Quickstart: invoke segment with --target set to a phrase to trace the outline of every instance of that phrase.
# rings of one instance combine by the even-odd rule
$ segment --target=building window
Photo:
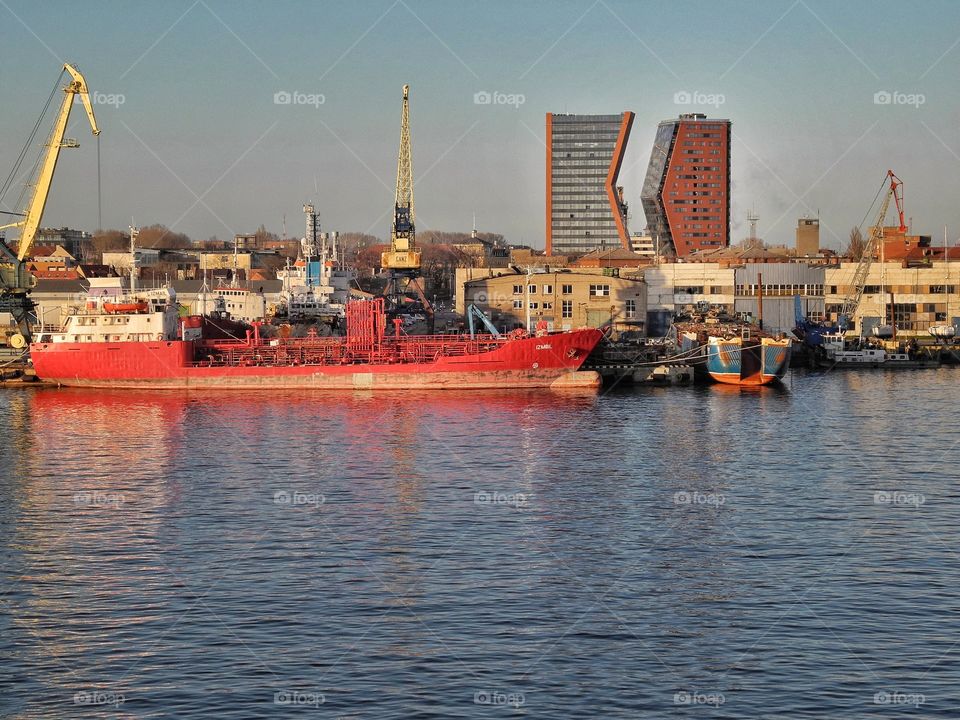
[[[546,295],[549,295],[553,293],[553,290],[552,285],[548,284],[544,284],[542,288],[542,293]]]
[[[524,294],[523,293],[523,286],[521,285],[514,285],[513,288],[513,294],[518,295]]]
[[[570,300],[563,300],[561,304],[561,318],[573,318],[573,302]]]
[[[539,308],[538,302],[532,301],[528,304],[531,310],[535,310]]]
[[[629,299],[625,301],[625,317],[628,319],[634,319],[636,316],[636,304],[635,300]]]
[[[538,287],[534,284],[530,284],[528,288],[530,294],[536,294],[537,288]]]
[[[603,285],[590,285],[589,289],[589,293],[590,297],[608,297],[610,294],[610,286],[605,284]]]
[[[521,300],[514,300],[513,303],[513,308],[516,309],[522,309],[523,307],[523,301]]]
[[[542,306],[544,310],[552,310],[553,306],[553,302],[543,302]]]
[[[573,286],[569,284],[565,284],[561,286],[561,291],[563,295],[569,295],[573,293]]]

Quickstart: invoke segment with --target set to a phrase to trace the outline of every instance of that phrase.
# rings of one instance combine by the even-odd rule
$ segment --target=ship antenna
[[[130,293],[132,297],[135,293],[137,288],[136,279],[136,273],[137,269],[136,264],[136,241],[139,230],[133,223],[130,228]]]

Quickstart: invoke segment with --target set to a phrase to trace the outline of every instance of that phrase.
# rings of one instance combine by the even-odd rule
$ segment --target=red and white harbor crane
[[[898,230],[904,234],[907,230],[904,217],[903,200],[903,183],[892,170],[888,170],[884,182],[890,181],[878,214],[858,261],[853,280],[849,290],[844,298],[838,318],[838,328],[844,332],[850,325],[862,298],[866,282],[875,254],[879,247],[882,251],[885,220],[891,199],[893,199],[897,208],[899,225]]]

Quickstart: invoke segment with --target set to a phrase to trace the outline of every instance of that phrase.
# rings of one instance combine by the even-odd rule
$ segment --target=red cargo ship
[[[40,379],[66,386],[150,388],[278,388],[377,389],[446,388],[459,389],[600,387],[601,379],[596,372],[578,370],[602,336],[593,328],[531,336],[518,331],[508,336],[406,336],[397,324],[393,333],[388,333],[383,300],[356,301],[347,305],[347,337],[262,339],[257,323],[244,339],[210,339],[202,337],[202,320],[200,316],[179,317],[173,292],[166,301],[151,300],[150,312],[122,313],[108,312],[95,302],[68,315],[61,333],[43,334],[30,346],[34,368]]]

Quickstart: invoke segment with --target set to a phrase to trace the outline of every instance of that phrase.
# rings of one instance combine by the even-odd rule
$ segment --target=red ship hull
[[[601,379],[597,373],[578,370],[601,338],[601,333],[592,328],[538,337],[466,340],[439,336],[382,338],[370,345],[343,338],[232,342],[200,341],[112,342],[53,342],[32,344],[31,355],[39,379],[65,386],[149,388],[208,388],[445,389],[600,387]]]

